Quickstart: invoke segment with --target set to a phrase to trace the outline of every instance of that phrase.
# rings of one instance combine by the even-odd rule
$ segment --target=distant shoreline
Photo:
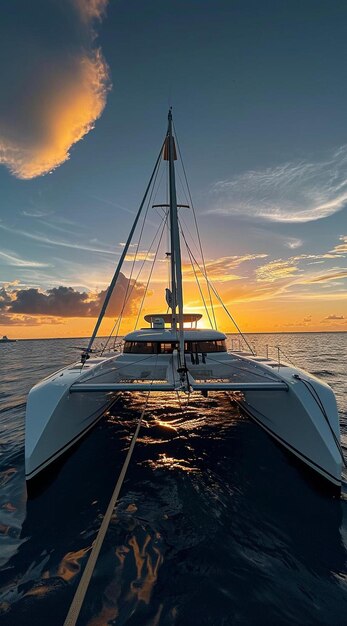
[[[347,330],[335,330],[333,331],[285,331],[263,332],[243,332],[243,335],[247,336],[252,335],[287,335],[310,334],[346,334]],[[27,341],[50,341],[54,340],[61,341],[71,340],[72,341],[81,340],[85,340],[90,338],[90,336],[83,337],[55,337],[33,338],[20,338],[16,339],[16,342]],[[239,336],[239,333],[233,332],[226,332],[225,335],[232,335]],[[108,336],[101,336],[96,339],[108,339]]]

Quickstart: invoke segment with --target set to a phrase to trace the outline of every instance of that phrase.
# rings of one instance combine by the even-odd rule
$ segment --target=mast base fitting
[[[90,357],[89,353],[87,352],[85,352],[81,354],[81,363],[84,364]]]

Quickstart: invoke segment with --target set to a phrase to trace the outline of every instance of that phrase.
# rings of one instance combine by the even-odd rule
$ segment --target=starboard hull
[[[309,374],[298,369],[288,367],[280,376],[288,383],[288,390],[280,400],[266,391],[261,393],[252,391],[245,394],[245,400],[239,403],[243,410],[261,427],[282,446],[334,487],[341,488],[342,457],[338,444],[340,438],[338,413],[334,394],[330,387]]]

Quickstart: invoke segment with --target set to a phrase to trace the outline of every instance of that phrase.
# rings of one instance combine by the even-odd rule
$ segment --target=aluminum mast
[[[169,166],[169,184],[170,206],[170,233],[171,253],[170,257],[171,265],[172,315],[172,329],[177,331],[177,307],[178,309],[178,320],[180,356],[181,364],[184,363],[183,305],[182,274],[180,239],[179,235],[178,216],[174,161],[177,158],[176,153],[175,144],[172,132],[172,111],[170,108],[168,116],[168,123],[167,142],[165,147],[165,151],[168,156]]]

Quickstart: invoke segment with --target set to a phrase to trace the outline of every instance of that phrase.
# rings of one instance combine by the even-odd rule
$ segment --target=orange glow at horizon
[[[275,301],[238,302],[231,307],[231,312],[244,333],[298,332],[347,331],[347,318],[342,314],[331,315],[332,310],[339,312],[342,310],[341,304],[346,304],[340,300],[317,302],[313,300]],[[33,325],[20,324],[0,325],[0,334],[20,339],[90,337],[97,319],[91,318],[50,318],[48,323],[47,317],[41,323],[39,317],[32,316]],[[218,327],[221,332],[231,333],[237,331],[232,323],[220,306],[216,306],[215,311]],[[100,329],[99,336],[109,336],[115,321],[111,318],[105,318]],[[119,336],[123,335],[134,330],[135,316],[123,320]],[[146,327],[148,323],[143,320],[143,315],[152,312],[159,313],[163,307],[152,306],[143,311],[137,328]],[[210,326],[206,312],[200,307],[195,307],[195,311],[203,314],[203,318],[198,323],[198,328],[206,328]],[[191,312],[193,307],[188,307],[186,312]]]

